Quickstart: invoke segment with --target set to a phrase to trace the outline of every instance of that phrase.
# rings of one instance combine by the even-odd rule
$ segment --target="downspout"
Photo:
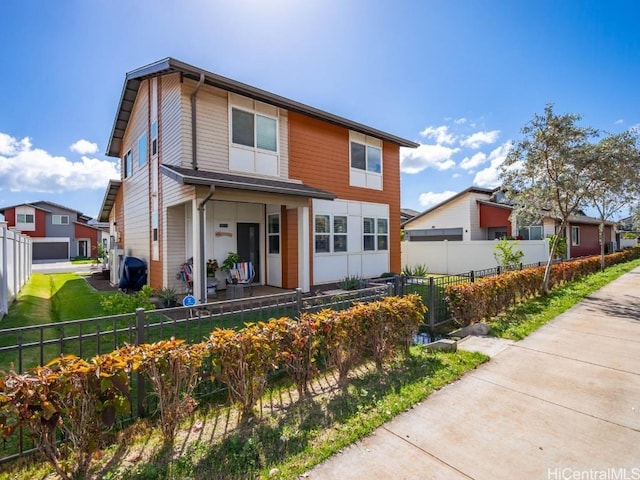
[[[205,258],[205,205],[213,196],[215,190],[215,186],[211,184],[209,194],[200,203],[198,207],[199,217],[199,245],[200,261],[198,266],[200,281],[200,298],[199,302],[202,304],[207,302],[207,288]]]
[[[194,170],[198,170],[197,157],[197,141],[196,128],[197,124],[196,115],[196,97],[205,79],[204,73],[200,73],[200,78],[197,84],[195,89],[191,95],[191,109],[192,131],[192,167]]]

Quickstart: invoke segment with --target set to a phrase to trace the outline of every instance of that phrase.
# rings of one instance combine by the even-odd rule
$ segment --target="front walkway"
[[[351,446],[309,472],[305,479],[501,479],[640,478],[640,267],[599,290],[522,341],[501,347],[488,363],[432,395],[419,405],[377,429],[373,435]]]

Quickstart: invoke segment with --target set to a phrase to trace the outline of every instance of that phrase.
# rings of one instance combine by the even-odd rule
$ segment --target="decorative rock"
[[[278,474],[279,473],[279,469],[277,468],[272,468],[269,472],[269,477],[272,477]]]
[[[462,328],[450,333],[448,336],[450,337],[463,338],[469,336],[483,336],[488,334],[490,329],[489,325],[485,323],[477,323]]]
[[[442,339],[425,345],[425,348],[430,351],[438,351],[453,352],[457,351],[457,343],[455,340],[447,339]]]

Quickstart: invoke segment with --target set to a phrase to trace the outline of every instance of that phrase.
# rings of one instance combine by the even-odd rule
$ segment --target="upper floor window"
[[[67,215],[52,215],[52,224],[57,225],[68,225],[69,223],[69,216]]]
[[[123,178],[127,178],[131,175],[132,171],[132,157],[131,150],[130,150],[124,155],[123,160]]]
[[[147,136],[148,135],[144,134],[140,137],[138,144],[139,150],[139,166],[143,166],[146,162],[147,160]]]
[[[382,190],[383,186],[382,180],[383,168],[382,142],[378,139],[362,134],[355,132],[350,132],[349,141],[350,183],[351,186]]]
[[[232,110],[232,143],[239,145],[265,150],[273,152],[277,152],[277,119],[260,114],[239,109],[234,107]]]
[[[34,215],[32,214],[22,214],[18,213],[16,216],[16,222],[19,223],[34,223]]]
[[[158,125],[157,121],[153,121],[151,125],[151,152],[152,156],[153,156],[157,155],[158,151]]]

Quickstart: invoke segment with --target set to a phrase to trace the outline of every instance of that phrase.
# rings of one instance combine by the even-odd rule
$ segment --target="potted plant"
[[[216,272],[219,268],[218,262],[217,259],[209,259],[207,262],[206,271],[207,269],[207,277],[211,277],[209,278],[215,277]]]
[[[177,306],[177,293],[174,288],[164,287],[157,292],[157,297],[161,300],[162,304],[165,308],[173,307]]]
[[[237,253],[233,252],[229,252],[227,256],[220,267],[221,270],[228,273],[235,268],[235,263],[242,263],[242,257]],[[231,278],[232,283],[237,283],[237,278]]]

